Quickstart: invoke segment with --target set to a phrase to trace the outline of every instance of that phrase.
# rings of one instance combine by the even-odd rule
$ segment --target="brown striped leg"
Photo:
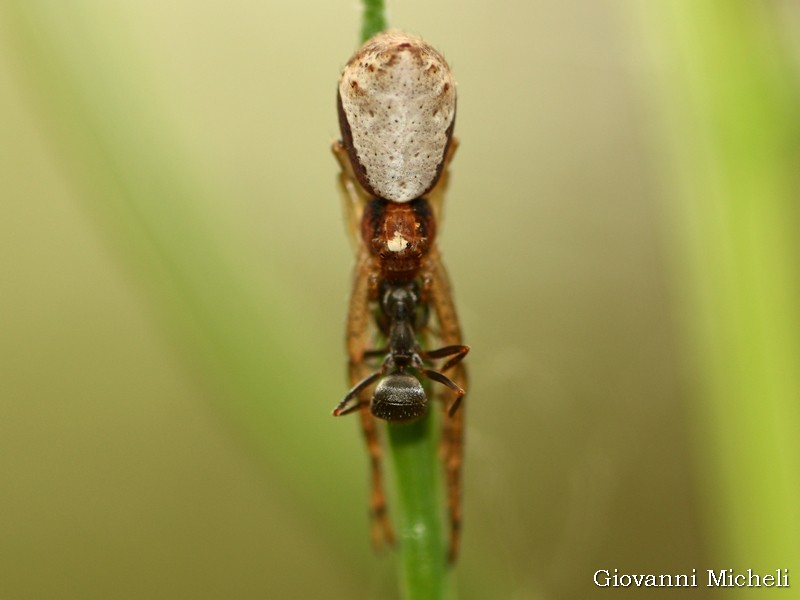
[[[365,251],[359,256],[355,271],[353,287],[349,306],[347,322],[346,342],[349,359],[349,374],[350,384],[354,387],[370,374],[371,369],[365,362],[365,358],[371,354],[367,349],[369,342],[369,301],[374,292],[372,260]],[[360,390],[356,398],[361,423],[370,461],[371,486],[370,503],[371,537],[375,547],[380,548],[384,542],[390,544],[394,543],[394,534],[386,511],[386,495],[383,487],[381,463],[382,451],[378,436],[376,421],[369,410],[370,388]]]
[[[383,486],[382,467],[381,463],[382,451],[377,432],[377,420],[371,415],[368,402],[361,405],[359,413],[370,461],[370,469],[371,487],[369,508],[370,520],[370,532],[373,545],[376,549],[380,549],[384,544],[392,545],[395,539],[393,529],[387,513],[386,494]],[[362,370],[355,366],[360,374]]]
[[[443,401],[441,454],[445,473],[446,487],[451,530],[448,558],[450,562],[455,562],[459,549],[462,519],[461,500],[461,477],[463,460],[465,411],[464,398],[452,415],[448,414],[448,410],[458,398],[451,389],[447,388],[440,391],[440,397]],[[439,327],[439,334],[442,343],[448,346],[462,346],[461,331],[446,271],[435,250],[429,260],[427,272],[427,286]],[[452,370],[451,380],[462,389],[467,390],[467,376],[465,366],[460,362],[448,365]]]
[[[443,405],[442,457],[444,466],[451,531],[448,553],[448,559],[452,564],[456,560],[460,544],[462,517],[461,486],[464,440],[465,408],[463,401],[455,414],[448,415],[447,407],[455,400],[455,394],[447,390],[443,395],[446,399]],[[453,379],[462,389],[466,384],[466,372],[462,365],[457,365]]]
[[[371,198],[358,182],[354,175],[347,151],[339,140],[332,144],[332,151],[341,169],[338,179],[339,189],[347,231],[354,248],[359,249],[361,244],[360,228],[364,207]]]

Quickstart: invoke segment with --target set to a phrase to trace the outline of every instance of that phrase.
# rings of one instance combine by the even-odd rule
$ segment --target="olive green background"
[[[0,599],[396,598],[392,553],[375,556],[368,544],[366,463],[356,419],[332,419],[329,412],[347,391],[342,334],[353,258],[342,220],[330,143],[338,136],[334,88],[339,71],[358,43],[359,13],[355,2],[1,1],[0,20]],[[798,561],[798,413],[788,401],[749,436],[747,421],[722,422],[716,398],[729,399],[732,412],[776,395],[799,401],[797,358],[797,304],[783,304],[776,347],[762,318],[726,321],[787,359],[784,369],[727,395],[714,385],[769,360],[745,337],[753,362],[726,362],[714,302],[728,295],[723,287],[697,294],[710,253],[716,274],[749,259],[734,241],[750,238],[747,213],[739,230],[709,212],[695,220],[693,192],[707,178],[736,180],[738,169],[706,170],[708,155],[728,142],[697,147],[692,136],[717,118],[690,112],[707,92],[700,41],[719,33],[712,56],[742,62],[742,72],[766,73],[795,93],[800,62],[797,6],[790,2],[753,2],[755,37],[769,47],[757,64],[736,29],[708,3],[708,18],[687,35],[684,21],[699,14],[635,1],[429,2],[389,2],[389,23],[423,36],[446,55],[458,81],[457,153],[440,241],[470,346],[463,554],[456,573],[460,599],[579,599],[621,595],[591,584],[597,568],[630,573],[681,573],[729,568],[800,571]],[[791,269],[770,261],[753,267],[759,273],[774,266],[773,288],[741,283],[757,297],[797,299],[796,260],[797,187],[757,193],[787,199],[766,237]],[[796,141],[759,162],[797,173],[797,112],[789,110],[769,126]],[[728,98],[747,115],[759,110],[758,99],[732,92]],[[670,597],[710,598],[702,588],[669,591]],[[791,590],[754,590],[749,597],[790,598]],[[626,597],[652,598],[658,591],[628,590]]]

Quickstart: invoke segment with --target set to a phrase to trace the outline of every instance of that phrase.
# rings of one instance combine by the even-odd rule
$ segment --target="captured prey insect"
[[[337,100],[342,141],[333,144],[333,152],[341,167],[339,181],[350,231],[358,252],[347,320],[347,345],[351,390],[333,412],[335,417],[358,411],[371,460],[371,514],[373,543],[392,542],[395,537],[388,517],[381,473],[381,451],[376,418],[393,422],[412,421],[425,415],[430,404],[422,380],[429,379],[442,408],[440,452],[444,467],[450,524],[449,559],[454,560],[458,552],[461,522],[461,489],[466,371],[462,361],[470,349],[464,345],[447,274],[435,243],[450,162],[458,144],[453,134],[456,108],[455,80],[443,56],[421,39],[395,30],[375,35],[356,52],[344,68],[339,81]]]

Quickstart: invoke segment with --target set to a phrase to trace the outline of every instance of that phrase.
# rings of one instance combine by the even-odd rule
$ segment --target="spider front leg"
[[[367,448],[370,462],[370,478],[371,486],[369,507],[370,523],[370,533],[373,545],[376,549],[380,549],[384,544],[393,545],[395,540],[395,535],[388,516],[385,490],[383,485],[382,466],[382,452],[377,431],[377,421],[370,412],[370,401],[363,391],[358,406],[358,411]],[[361,365],[351,364],[351,381],[359,378],[363,371]]]
[[[380,548],[384,542],[390,545],[394,543],[395,536],[387,514],[386,495],[383,485],[382,470],[382,451],[378,436],[376,421],[370,411],[370,398],[368,394],[371,384],[379,377],[380,373],[367,374],[371,370],[365,360],[375,355],[372,351],[366,349],[369,342],[369,305],[372,276],[371,259],[365,252],[359,256],[355,271],[354,283],[348,311],[346,339],[349,360],[348,371],[352,390],[337,408],[343,414],[358,410],[369,457],[371,486],[370,503],[371,538],[375,547]],[[354,397],[357,405],[347,410],[343,407]]]
[[[443,407],[446,412],[442,419],[442,430],[441,453],[445,474],[450,522],[450,541],[448,553],[448,560],[452,563],[457,557],[460,543],[462,519],[461,480],[463,461],[465,414],[464,398],[450,389],[446,388],[440,394],[443,401]],[[463,364],[458,364],[453,374],[453,383],[464,391],[467,386],[467,377],[466,370]]]
[[[434,358],[452,355],[451,359],[447,361],[442,370],[452,369],[451,382],[455,387],[448,385],[439,392],[446,413],[442,419],[442,432],[440,452],[444,466],[450,523],[450,540],[448,558],[451,563],[455,561],[458,554],[461,532],[462,515],[461,504],[461,478],[463,459],[465,412],[463,400],[464,394],[456,390],[467,390],[467,372],[461,361],[470,349],[463,345],[460,326],[447,274],[437,252],[429,258],[426,285],[439,327],[439,337],[446,347],[438,350],[429,352],[428,356]]]

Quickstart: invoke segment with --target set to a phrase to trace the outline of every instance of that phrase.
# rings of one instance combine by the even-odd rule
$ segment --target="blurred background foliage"
[[[355,4],[229,3],[3,0],[0,4],[0,184],[0,598],[393,598],[396,588],[391,560],[370,552],[366,519],[366,464],[356,420],[333,421],[328,414],[346,390],[342,333],[352,259],[342,222],[329,143],[338,136],[333,95],[338,72],[357,44],[359,17]],[[798,264],[800,9],[792,0],[635,2],[414,2],[390,2],[390,23],[422,35],[447,55],[459,81],[458,150],[441,241],[471,347],[465,539],[457,577],[460,599],[594,598],[593,571],[674,573],[715,568],[799,569],[800,331]],[[705,588],[669,592],[671,596],[707,597]]]

